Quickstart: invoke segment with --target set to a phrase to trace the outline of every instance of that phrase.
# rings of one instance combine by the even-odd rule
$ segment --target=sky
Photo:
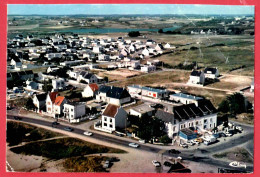
[[[247,14],[254,15],[254,6],[241,6],[219,5],[187,5],[165,4],[78,4],[48,5],[19,5],[13,4],[8,6],[8,15],[30,15],[34,14],[43,15],[68,15],[85,14],[98,15],[121,14],[204,14],[202,15],[211,14],[237,14],[235,15],[243,14]]]

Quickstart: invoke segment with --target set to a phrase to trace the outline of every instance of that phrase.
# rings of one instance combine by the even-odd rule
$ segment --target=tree
[[[227,100],[226,99],[224,100],[219,104],[218,111],[225,113],[227,113],[229,110],[229,104]]]
[[[140,32],[138,31],[130,31],[128,34],[129,37],[136,37],[140,36]]]
[[[163,33],[163,29],[159,29],[158,32],[159,33]]]
[[[31,110],[35,110],[37,107],[33,104],[33,100],[30,98],[28,98],[25,105],[26,109]]]
[[[160,142],[164,144],[167,144],[171,142],[171,139],[167,136],[169,135],[165,135],[160,138]]]
[[[43,91],[47,93],[47,92],[51,91],[53,87],[50,83],[50,82],[44,81],[43,90]]]
[[[219,111],[226,113],[229,112],[233,115],[234,115],[246,112],[250,107],[246,106],[246,102],[247,104],[248,102],[242,94],[238,93],[233,93],[235,94],[226,97],[226,99],[221,102],[219,106]]]

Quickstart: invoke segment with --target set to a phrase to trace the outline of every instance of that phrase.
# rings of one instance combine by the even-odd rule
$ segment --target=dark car
[[[52,122],[52,125],[59,125],[61,123],[59,123],[55,121],[56,122]]]
[[[23,118],[16,116],[14,116],[14,119],[17,120],[21,120]]]
[[[167,161],[165,161],[164,163],[164,167],[165,166],[171,167],[172,165],[173,164]]]
[[[171,149],[167,152],[174,154],[180,154],[181,152],[175,149]]]
[[[55,121],[56,122],[52,122],[52,127],[55,127],[60,124],[61,123],[59,123]]]
[[[71,132],[74,130],[73,128],[69,127],[65,127],[64,130]]]

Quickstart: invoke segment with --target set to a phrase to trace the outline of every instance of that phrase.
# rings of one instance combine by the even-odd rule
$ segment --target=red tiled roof
[[[53,104],[60,106],[63,101],[64,101],[65,97],[61,96],[59,96],[55,99],[55,103]]]
[[[58,94],[58,92],[52,92],[50,93],[49,94],[50,98],[52,102],[53,103],[54,103],[56,98]]]
[[[91,83],[93,84],[89,84],[89,86],[92,90],[94,92],[98,90],[99,88],[97,84],[95,83]]]
[[[111,104],[109,104],[106,108],[104,112],[103,113],[104,116],[113,117],[115,117],[116,113],[118,112],[119,106]]]

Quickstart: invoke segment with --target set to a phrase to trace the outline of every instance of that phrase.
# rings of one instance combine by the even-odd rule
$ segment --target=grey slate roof
[[[167,123],[172,122],[173,124],[174,120],[174,114],[169,113],[161,110],[157,110],[156,114],[155,112],[155,117],[157,117],[157,118],[162,120],[163,121]]]

